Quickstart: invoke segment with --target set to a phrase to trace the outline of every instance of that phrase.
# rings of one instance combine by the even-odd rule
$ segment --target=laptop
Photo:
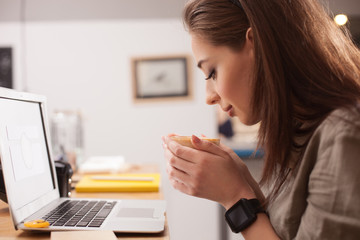
[[[166,204],[164,200],[106,199],[68,198],[60,197],[54,163],[52,157],[49,130],[46,109],[46,98],[40,95],[20,92],[0,87],[0,155],[5,185],[10,212],[15,229],[43,231],[106,230],[117,232],[148,233],[158,233],[164,230]],[[51,226],[44,228],[27,228],[24,223],[38,219],[43,219],[49,222]]]

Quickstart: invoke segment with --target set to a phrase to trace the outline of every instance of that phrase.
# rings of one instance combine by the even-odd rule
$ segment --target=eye
[[[205,78],[205,80],[209,80],[211,77],[214,81],[216,78],[216,73],[214,68],[210,73],[209,76]]]

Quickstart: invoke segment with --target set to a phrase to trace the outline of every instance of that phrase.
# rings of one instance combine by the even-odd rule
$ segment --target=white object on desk
[[[109,172],[113,173],[126,171],[129,167],[125,162],[125,158],[122,156],[95,156],[89,158],[79,166],[79,172],[84,173],[109,173]]]
[[[105,240],[116,240],[117,238],[115,234],[111,231],[60,231],[56,232],[51,232],[51,240],[65,240],[63,239],[70,240],[76,240],[81,239],[92,240],[96,240],[100,239]]]

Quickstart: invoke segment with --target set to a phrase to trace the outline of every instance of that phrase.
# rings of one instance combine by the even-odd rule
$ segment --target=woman
[[[193,0],[186,4],[184,12],[184,22],[192,38],[192,49],[199,68],[204,72],[206,79],[207,104],[217,104],[232,117],[236,117],[246,125],[260,124],[258,140],[265,153],[265,159],[261,185],[268,190],[265,198],[258,184],[253,178],[245,165],[232,150],[223,145],[219,146],[192,136],[194,149],[179,145],[168,137],[163,138],[168,175],[173,187],[187,194],[219,202],[227,210],[226,218],[233,231],[240,232],[247,239],[358,239],[360,235],[360,175],[358,171],[360,156],[360,53],[347,34],[336,26],[317,0]]]

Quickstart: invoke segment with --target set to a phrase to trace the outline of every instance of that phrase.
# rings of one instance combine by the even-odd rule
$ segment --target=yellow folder
[[[87,175],[82,178],[75,186],[76,192],[155,192],[159,191],[160,179],[160,174],[156,173],[148,173],[136,174],[131,173],[127,174],[114,174],[92,175]]]

